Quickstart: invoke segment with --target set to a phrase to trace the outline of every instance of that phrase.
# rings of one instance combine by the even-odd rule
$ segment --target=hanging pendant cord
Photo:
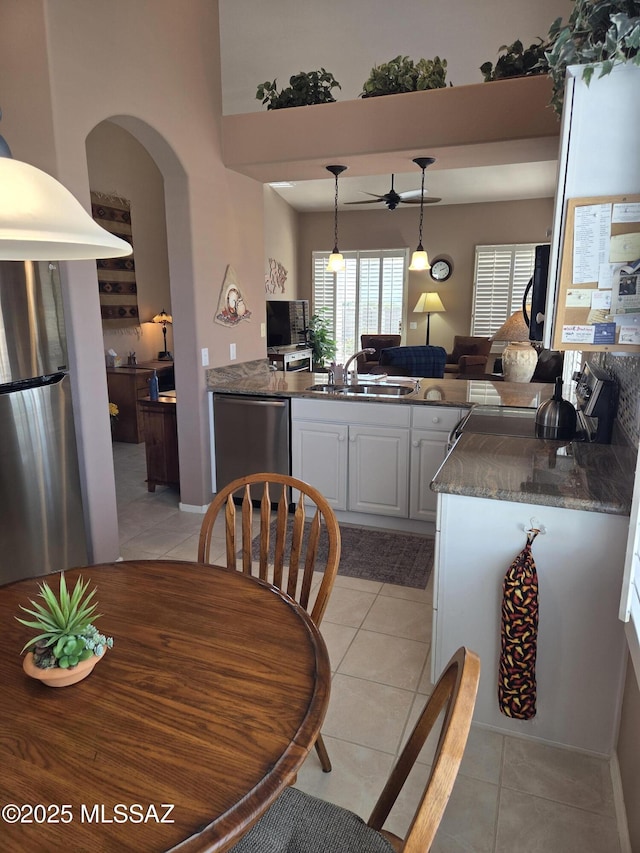
[[[419,243],[417,249],[419,251],[423,251],[422,239],[423,229],[423,221],[424,199],[425,168],[423,166],[422,170],[421,193],[420,217],[419,222]]]
[[[338,252],[338,176],[336,173],[335,178],[335,187],[334,210],[334,253],[337,254]]]

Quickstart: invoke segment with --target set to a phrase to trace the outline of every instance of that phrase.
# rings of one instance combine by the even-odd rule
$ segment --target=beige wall
[[[128,132],[112,122],[106,121],[98,125],[87,137],[86,146],[90,186],[93,191],[119,196],[130,201],[134,244],[138,306],[141,326],[136,330],[127,329],[122,332],[103,332],[103,350],[112,349],[125,359],[129,351],[135,351],[138,361],[154,359],[163,348],[162,327],[149,321],[163,309],[168,313],[172,313],[170,290],[163,178],[161,173],[144,147]],[[173,352],[173,332],[171,326],[167,326],[167,348]]]
[[[284,293],[279,287],[273,292],[265,292],[265,298],[289,300],[297,298],[299,286],[298,261],[298,214],[282,197],[267,185],[264,185],[264,209],[265,275],[269,274],[268,262],[270,258],[280,262],[287,271],[287,276],[284,286]]]
[[[529,201],[433,207],[424,209],[423,243],[432,260],[439,255],[448,256],[454,263],[454,273],[447,282],[436,284],[427,273],[409,273],[408,308],[414,307],[421,293],[426,290],[438,292],[446,309],[445,313],[431,316],[430,343],[450,349],[454,334],[469,334],[473,293],[474,249],[476,244],[531,242],[544,242],[552,221],[553,199],[538,199]],[[385,248],[415,248],[418,236],[418,210],[414,207],[404,209],[400,207],[393,211],[357,212],[339,211],[339,244],[342,251]],[[300,297],[311,299],[311,251],[316,250],[330,250],[333,237],[333,213],[316,213],[300,215],[299,269],[300,273]],[[405,338],[407,344],[423,344],[426,336],[426,316],[413,314],[409,309],[405,322]],[[408,329],[411,322],[419,324],[416,330]]]

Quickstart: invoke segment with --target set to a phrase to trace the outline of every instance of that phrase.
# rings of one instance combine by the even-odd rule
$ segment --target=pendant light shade
[[[50,175],[26,163],[13,159],[7,142],[0,135],[0,260],[65,260],[106,258],[128,256],[132,251],[131,245],[98,225],[69,191]]]
[[[334,247],[328,261],[326,271],[334,273],[340,272],[345,269],[345,262],[343,257],[338,248],[338,176],[346,170],[347,166],[337,165],[330,165],[325,168],[334,175],[335,179],[334,214]]]
[[[422,244],[423,223],[424,201],[424,193],[425,171],[428,166],[435,162],[435,158],[429,157],[420,157],[413,160],[422,170],[422,175],[420,205],[419,236],[419,240],[417,248],[413,253],[410,265],[408,269],[411,271],[426,271],[430,269],[430,264],[428,255]]]

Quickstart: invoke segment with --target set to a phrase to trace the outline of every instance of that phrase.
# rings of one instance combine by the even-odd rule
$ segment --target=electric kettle
[[[536,411],[535,424],[535,433],[538,438],[554,440],[571,440],[576,434],[577,414],[573,405],[562,397],[562,388],[563,384],[562,377],[557,377],[555,381],[555,388],[553,396],[541,404]]]

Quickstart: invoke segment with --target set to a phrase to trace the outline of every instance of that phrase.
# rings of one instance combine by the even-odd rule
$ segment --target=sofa
[[[360,337],[362,349],[369,348],[374,348],[374,353],[357,356],[357,370],[358,374],[362,374],[371,373],[378,366],[380,358],[380,354],[383,349],[391,347],[398,347],[401,343],[401,334],[362,334]]]
[[[443,378],[447,353],[443,347],[435,346],[398,346],[381,350],[379,365],[370,372],[414,377],[435,378]]]
[[[491,338],[458,335],[454,337],[452,351],[446,355],[445,374],[448,378],[454,378],[459,375],[479,375],[487,373],[487,364],[492,344]]]

